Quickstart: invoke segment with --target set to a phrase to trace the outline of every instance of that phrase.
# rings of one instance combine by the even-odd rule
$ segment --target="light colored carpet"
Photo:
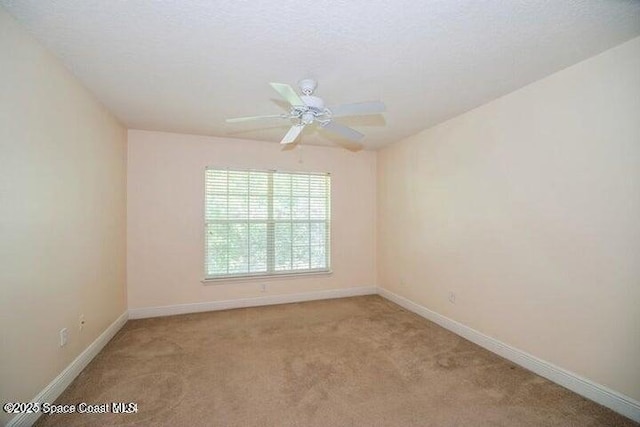
[[[138,425],[175,426],[632,426],[633,422],[513,364],[378,296],[351,298],[214,312],[130,321],[59,398],[58,403],[130,401],[138,403],[138,414],[63,415],[43,416],[37,424],[41,426]]]

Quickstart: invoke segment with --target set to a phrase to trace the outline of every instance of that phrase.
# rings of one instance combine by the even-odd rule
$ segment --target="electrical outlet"
[[[85,323],[85,318],[84,314],[81,314],[79,318],[79,330],[82,331],[84,327]]]
[[[67,328],[62,328],[64,329],[61,329],[59,334],[60,336],[60,347],[62,347],[66,345],[68,340],[68,332]]]
[[[456,294],[450,290],[448,298],[450,303],[455,304],[456,300]]]
[[[263,284],[265,283],[261,284],[261,292],[263,292],[263,293],[267,291],[267,284]]]

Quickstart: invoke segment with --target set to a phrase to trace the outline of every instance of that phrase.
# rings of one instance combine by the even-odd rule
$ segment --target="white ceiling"
[[[281,82],[293,85],[301,78],[312,77],[320,81],[316,94],[330,104],[375,100],[384,100],[389,111],[384,115],[339,119],[367,135],[363,142],[366,148],[376,148],[410,135],[639,35],[640,31],[640,1],[607,0],[339,0],[219,1],[0,0],[2,5],[56,54],[127,127],[279,142],[289,124],[281,120],[226,125],[224,117],[283,113],[283,104],[267,82]],[[326,144],[328,139],[316,132],[304,133],[303,144]]]

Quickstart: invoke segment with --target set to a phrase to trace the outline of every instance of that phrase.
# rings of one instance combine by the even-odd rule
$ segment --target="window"
[[[330,176],[326,174],[244,170],[233,170],[206,168],[205,176],[205,279],[234,277],[257,276],[330,271]]]

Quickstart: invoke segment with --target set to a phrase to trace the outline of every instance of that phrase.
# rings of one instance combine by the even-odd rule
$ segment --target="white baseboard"
[[[32,400],[32,402],[45,403],[53,403],[60,395],[104,347],[124,325],[128,319],[128,312],[125,311],[95,340],[78,356],[53,380],[37,395]],[[39,413],[33,413],[31,414],[20,414],[11,419],[8,423],[6,427],[30,426],[34,424],[41,414]]]
[[[291,294],[269,296],[229,300],[154,307],[138,308],[129,310],[129,319],[138,319],[173,315],[240,308],[271,305],[318,300],[377,294],[377,288],[373,286],[356,287]]]
[[[379,295],[443,327],[468,340],[572,391],[613,410],[635,421],[640,422],[640,402],[557,366],[481,333],[465,325],[437,313],[385,289],[378,288]]]

